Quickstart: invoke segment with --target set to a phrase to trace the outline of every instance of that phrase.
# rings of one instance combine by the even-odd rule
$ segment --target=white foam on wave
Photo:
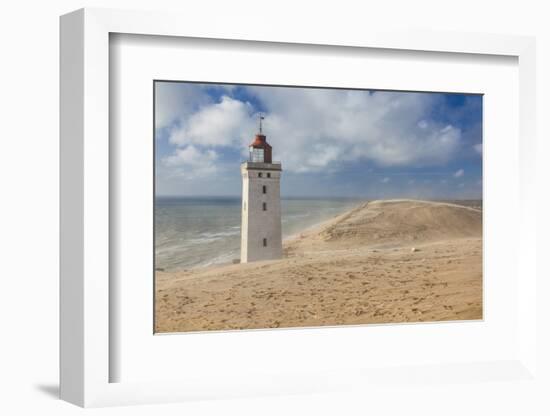
[[[238,257],[238,253],[233,250],[230,251],[222,254],[214,258],[200,263],[195,266],[191,268],[207,267],[209,266],[222,264],[231,263],[234,258]]]

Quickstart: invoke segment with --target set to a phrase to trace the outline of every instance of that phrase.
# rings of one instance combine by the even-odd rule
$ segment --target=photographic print
[[[154,199],[155,333],[161,333],[472,320],[482,319],[482,94],[420,92],[164,81],[154,81],[155,191]]]

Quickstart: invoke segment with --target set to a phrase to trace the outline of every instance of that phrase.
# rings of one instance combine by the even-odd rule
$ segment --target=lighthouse
[[[267,142],[266,137],[262,131],[262,122],[265,117],[259,116],[259,132],[249,146],[249,159],[241,164],[242,186],[242,198],[241,253],[241,263],[245,263],[262,260],[278,259],[282,257],[281,208],[280,195],[281,162],[272,162],[272,148]]]

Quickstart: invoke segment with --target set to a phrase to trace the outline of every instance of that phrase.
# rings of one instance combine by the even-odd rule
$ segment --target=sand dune
[[[303,244],[299,244],[295,241],[288,245],[289,249],[328,243],[333,247],[353,247],[358,245],[376,247],[408,245],[412,243],[423,243],[431,241],[473,237],[481,237],[481,211],[473,208],[447,203],[412,200],[390,200],[386,201],[375,201],[364,204],[330,221],[312,229],[294,239],[298,241],[302,240]]]
[[[160,332],[357,324],[446,320],[480,319],[482,315],[482,212],[477,209],[446,203],[410,200],[371,201],[284,242],[285,259],[172,273],[156,272],[156,330]]]

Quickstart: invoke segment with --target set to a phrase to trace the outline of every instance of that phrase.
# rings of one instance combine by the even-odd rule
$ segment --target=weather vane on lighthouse
[[[259,117],[259,134],[262,134],[262,120],[266,119],[265,118],[265,116],[263,116],[260,112]]]

